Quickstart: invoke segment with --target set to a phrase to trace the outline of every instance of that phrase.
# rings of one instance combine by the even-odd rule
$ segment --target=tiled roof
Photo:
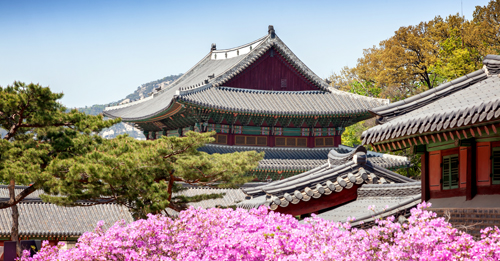
[[[257,169],[260,170],[285,170],[283,171],[291,170],[295,170],[293,171],[300,170],[305,171],[321,165],[325,164],[326,160],[322,159],[264,159],[259,162]]]
[[[488,121],[500,118],[500,80],[497,67],[500,62],[500,56],[488,55],[484,61],[485,67],[482,69],[464,76],[420,94],[390,105],[373,109],[373,113],[380,115],[378,120],[381,124],[362,133],[363,144],[370,144],[406,136],[429,132],[437,132]]]
[[[180,96],[179,100],[192,104],[205,107],[244,113],[258,113],[278,115],[327,115],[366,114],[364,118],[369,118],[372,116],[368,113],[368,109],[386,104],[385,100],[371,98],[338,91],[333,92],[317,91],[267,91],[225,87],[212,87],[201,91]]]
[[[239,151],[250,151],[265,152],[264,159],[260,161],[256,170],[297,171],[306,171],[327,163],[329,156],[334,152],[341,154],[353,152],[354,148],[342,145],[338,147],[310,148],[294,148],[272,147],[233,146],[209,144],[199,149],[210,154],[217,153],[223,154]],[[372,163],[385,168],[399,168],[407,166],[410,163],[406,157],[378,153],[371,151],[367,151],[367,155]],[[330,163],[334,165],[339,165],[342,163],[331,160]]]
[[[351,159],[341,165],[334,166],[329,163],[324,164],[306,172],[261,186],[250,188],[242,188],[243,192],[249,196],[247,201],[240,202],[238,206],[245,208],[253,208],[262,205],[267,205],[276,210],[278,206],[286,207],[290,204],[296,204],[302,201],[307,201],[311,198],[318,198],[324,195],[329,195],[334,192],[339,192],[343,190],[352,188],[354,184],[361,184],[366,183],[370,184],[399,183],[404,183],[413,182],[413,180],[373,164],[366,158],[366,151],[358,148],[355,153],[346,154],[345,157]]]
[[[202,147],[198,150],[206,152],[210,154],[217,153],[222,154],[226,153],[230,153],[242,151],[250,151],[265,152],[264,159],[327,159],[328,152],[334,149],[338,149],[334,147],[308,148],[297,148],[275,147],[267,147],[245,146],[233,146],[223,145],[209,144]],[[346,153],[351,151],[345,148],[339,148],[340,152]]]
[[[127,207],[114,204],[106,204],[91,206],[65,207],[34,200],[26,202],[22,202],[18,204],[19,214],[19,236],[40,237],[58,236],[69,237],[78,237],[84,233],[95,229],[97,222],[101,220],[105,221],[105,229],[113,225],[118,221],[123,220],[127,223],[134,221]],[[10,208],[0,209],[0,237],[9,237],[11,229],[12,219]]]
[[[246,196],[241,189],[223,189],[203,187],[195,187],[184,184],[188,189],[182,191],[178,193],[174,193],[173,197],[181,195],[190,197],[198,195],[207,194],[217,194],[226,193],[222,198],[205,200],[198,202],[188,203],[188,206],[199,207],[203,208],[226,207],[234,206],[238,203],[244,200]],[[264,183],[255,182],[243,184],[242,188],[243,187],[250,187],[262,185]],[[166,212],[171,216],[177,216],[179,213],[171,209],[167,209]]]
[[[331,88],[327,83],[313,72],[273,33],[238,48],[245,50],[251,46],[248,52],[240,54],[236,49],[212,51],[182,76],[163,90],[143,100],[106,108],[104,114],[111,117],[120,117],[125,121],[144,120],[163,113],[168,110],[173,103],[173,99],[177,96],[181,99],[186,97],[196,103],[205,104],[216,107],[223,107],[233,110],[243,111],[255,109],[249,104],[245,105],[232,102],[223,96],[227,95],[238,96],[243,99],[247,96],[249,100],[258,99],[264,95],[269,96],[268,100],[273,100],[286,108],[296,111],[295,107],[290,107],[290,101],[300,97],[302,106],[308,111],[300,113],[305,114],[314,112],[323,114],[350,113],[367,113],[369,108],[386,104],[388,100],[371,98],[344,92]],[[218,87],[222,86],[253,63],[272,47],[276,48],[291,65],[321,90],[324,94],[312,93],[304,93],[300,95],[289,95],[287,99],[276,99],[284,95],[270,92],[238,92]],[[283,109],[267,102],[264,111],[275,111],[282,114]],[[222,59],[213,58],[215,54],[224,55],[237,52],[238,54]],[[326,105],[315,104],[314,99],[321,99]],[[333,101],[328,101],[329,97],[340,96]],[[343,105],[337,105],[333,103],[338,101]],[[312,101],[312,105],[306,105]]]
[[[410,182],[412,183],[390,184],[363,184],[358,190],[358,197],[356,200],[331,210],[319,214],[318,217],[337,222],[347,222],[349,218],[356,218],[351,224],[355,226],[362,222],[366,223],[374,220],[374,218],[383,218],[414,207],[421,202],[421,186],[420,182]],[[369,210],[368,206],[375,206],[375,211]]]
[[[9,194],[8,187],[7,185],[0,185],[0,199],[4,199],[8,200],[10,198]],[[25,199],[35,199],[39,200],[40,199],[39,196],[44,192],[40,190],[35,190],[34,192],[28,195]],[[17,195],[21,193],[25,188],[28,188],[25,186],[15,186],[15,195]]]
[[[241,201],[245,199],[245,194],[239,189],[221,189],[213,188],[195,187],[191,187],[187,189],[178,193],[173,193],[173,197],[181,195],[190,197],[198,195],[207,194],[216,194],[225,193],[224,197],[222,198],[205,200],[198,202],[189,203],[188,205],[196,207],[208,208],[212,208],[218,206],[226,207],[235,205]]]

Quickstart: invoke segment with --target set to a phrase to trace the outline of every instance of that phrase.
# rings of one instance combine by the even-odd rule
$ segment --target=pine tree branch
[[[164,159],[167,159],[174,156],[181,154],[185,152],[194,145],[191,144],[190,145],[181,150],[179,150],[170,154],[166,156],[164,156]]]
[[[8,208],[14,205],[15,205],[21,201],[36,190],[34,184],[25,189],[14,198],[7,201],[0,202],[0,209],[3,209]]]

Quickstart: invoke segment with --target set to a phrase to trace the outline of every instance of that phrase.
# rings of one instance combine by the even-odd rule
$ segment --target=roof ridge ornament
[[[483,65],[483,69],[488,77],[489,75],[490,77],[490,74],[487,66],[485,65]]]
[[[269,25],[268,28],[268,33],[271,37],[272,38],[274,39],[276,34],[275,35],[275,31],[273,25]]]
[[[211,46],[211,51],[213,51],[217,50],[216,45],[216,43],[212,43]]]

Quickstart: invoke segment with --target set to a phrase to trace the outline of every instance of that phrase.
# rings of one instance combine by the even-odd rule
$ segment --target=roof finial
[[[212,43],[211,47],[211,51],[215,51],[216,49],[216,44],[214,43]]]
[[[268,34],[271,35],[271,38],[275,38],[275,31],[273,25],[269,25],[268,28]]]

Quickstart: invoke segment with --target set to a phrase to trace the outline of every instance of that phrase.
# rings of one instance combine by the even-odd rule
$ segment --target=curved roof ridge
[[[266,40],[264,39],[270,36],[269,35],[269,34],[266,35],[260,38],[249,43],[244,44],[236,47],[225,49],[221,49],[213,50],[212,53],[221,53],[229,51],[231,51],[247,47],[256,43],[260,41]]]
[[[188,70],[184,74],[169,85],[168,88],[161,90],[157,93],[160,94],[166,91],[167,90],[174,88],[174,87],[178,82],[183,80],[186,76],[190,72],[204,61],[208,58],[210,58],[211,52],[210,52],[206,55],[197,63]],[[181,87],[183,86],[178,86]]]
[[[276,47],[285,53],[285,59],[288,57],[292,58],[288,61],[290,62],[298,67],[299,72],[304,73],[307,78],[314,84],[320,88],[320,89],[328,92],[332,92],[330,85],[326,83],[326,81],[314,73],[305,63],[301,61],[285,43],[276,35],[274,42]]]
[[[234,50],[250,46],[256,43],[258,43],[257,47],[251,50],[247,53],[242,55],[237,56],[242,57],[239,63],[229,67],[229,68],[222,72],[217,74],[218,75],[212,75],[214,76],[212,80],[207,80],[209,81],[205,83],[210,83],[210,87],[214,86],[216,87],[218,86],[217,79],[222,75],[233,69],[233,68],[237,66],[251,54],[255,52],[269,36],[270,35],[266,35],[266,36],[259,38],[259,39],[247,44],[240,46],[242,47],[236,47],[231,49]],[[190,90],[180,90],[184,87],[181,86],[179,91],[177,95],[181,95],[188,94],[194,92],[195,92],[200,89],[203,90],[207,88],[203,88],[201,87],[206,87],[206,84],[205,86],[201,86],[189,89]],[[211,59],[212,52],[213,53],[220,53],[215,50],[213,51],[212,51],[206,56],[198,63],[185,73],[183,76],[187,74],[192,70],[198,66],[203,60],[208,58]],[[224,50],[224,52],[228,51],[229,50]],[[225,59],[228,60],[233,58],[228,58],[230,59]],[[235,58],[237,57],[232,57]],[[189,91],[192,90],[191,92]]]
[[[401,161],[408,161],[408,157],[404,156],[394,155],[384,153],[374,152],[376,151],[367,150],[367,156],[376,157],[386,158],[393,159]],[[338,147],[343,149],[350,150],[355,150],[356,148],[340,144]]]
[[[405,99],[400,101],[383,106],[377,107],[370,110],[373,114],[388,118],[388,120],[403,115],[426,105],[434,102],[439,99],[469,86],[476,82],[483,80],[487,77],[486,71],[483,69],[479,69],[479,70],[472,72],[449,82],[447,82],[424,92]]]
[[[124,108],[139,104],[148,100],[152,99],[153,97],[153,95],[146,97],[142,99],[137,100],[122,104],[119,105],[106,107],[103,111],[109,111]]]

